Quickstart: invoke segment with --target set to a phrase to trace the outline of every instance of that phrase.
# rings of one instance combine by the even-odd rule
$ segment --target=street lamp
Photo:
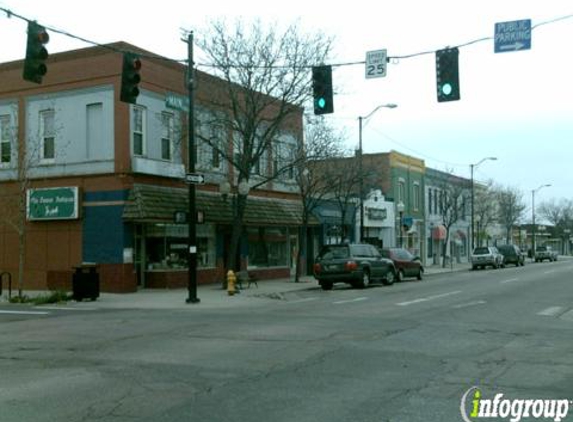
[[[475,233],[474,212],[474,168],[476,168],[485,161],[489,160],[494,161],[498,159],[495,157],[486,157],[481,160],[475,164],[470,164],[471,174],[471,187],[470,185],[471,193],[471,250],[473,251],[475,244],[475,236],[474,231]]]
[[[399,238],[399,247],[401,248],[403,245],[403,232],[402,234],[403,228],[403,214],[405,209],[405,205],[401,200],[396,206],[396,208],[399,214],[399,232],[398,230]]]
[[[391,103],[378,106],[365,116],[358,116],[359,124],[359,169],[360,185],[359,189],[360,201],[360,230],[359,236],[362,243],[364,236],[364,185],[363,164],[362,135],[363,121],[368,119],[377,111],[382,108],[388,108],[392,109],[397,107],[398,105]]]
[[[544,184],[533,190],[532,191],[532,251],[531,255],[532,259],[535,259],[535,239],[536,233],[535,212],[535,193],[541,189],[545,187],[551,187],[551,184]]]

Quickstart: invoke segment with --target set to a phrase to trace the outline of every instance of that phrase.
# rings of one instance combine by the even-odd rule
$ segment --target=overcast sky
[[[460,71],[461,101],[437,103],[435,89],[435,58],[434,53],[396,61],[388,66],[388,77],[365,80],[363,64],[334,68],[333,79],[337,93],[334,100],[335,113],[327,118],[347,131],[349,149],[358,146],[358,116],[365,116],[380,104],[396,103],[397,109],[381,109],[366,122],[363,134],[364,152],[384,152],[392,149],[424,159],[427,166],[441,170],[451,170],[463,177],[470,177],[470,165],[490,155],[499,160],[483,162],[475,171],[476,180],[494,179],[504,185],[519,188],[523,193],[526,204],[531,205],[531,190],[548,183],[553,185],[536,193],[536,204],[549,199],[573,198],[573,60],[570,53],[573,36],[572,17],[533,29],[531,50],[494,55],[493,39],[460,48]],[[467,1],[453,0],[376,2],[357,0],[346,2],[291,0],[287,2],[219,0],[196,2],[165,0],[158,2],[98,0],[93,2],[61,0],[0,0],[0,5],[26,17],[100,43],[122,40],[174,59],[186,58],[186,46],[181,40],[181,28],[196,30],[203,28],[207,18],[221,16],[244,16],[289,23],[298,19],[306,30],[323,32],[336,38],[332,64],[364,61],[367,50],[388,49],[388,56],[401,56],[455,46],[493,35],[495,22],[531,19],[534,25],[573,14],[573,3],[569,0],[496,0]],[[25,23],[1,13],[0,18],[0,62],[22,59],[25,54]],[[51,34],[49,53],[84,47],[88,45],[57,34]]]

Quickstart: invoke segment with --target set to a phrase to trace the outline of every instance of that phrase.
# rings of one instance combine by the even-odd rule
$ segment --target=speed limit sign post
[[[366,53],[366,60],[365,75],[366,79],[382,77],[386,77],[387,65],[387,49],[381,49],[383,50],[370,51]]]

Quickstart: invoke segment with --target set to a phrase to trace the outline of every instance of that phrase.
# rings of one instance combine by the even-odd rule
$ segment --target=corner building
[[[40,86],[22,80],[23,60],[0,65],[0,270],[10,272],[14,281],[19,271],[19,228],[25,228],[24,289],[47,289],[70,288],[73,268],[87,262],[97,264],[102,290],[112,292],[133,292],[139,287],[184,287],[187,282],[187,225],[174,223],[175,211],[187,211],[187,188],[184,181],[187,165],[187,114],[176,107],[188,96],[184,84],[186,67],[160,58],[135,46],[120,42],[104,47],[94,47],[50,55],[47,62],[48,72]],[[259,278],[288,277],[294,266],[293,258],[298,247],[301,218],[301,208],[293,174],[287,173],[249,193],[245,229],[240,248],[241,267]],[[226,181],[233,182],[233,169],[207,144],[198,142],[196,171],[205,174],[206,183],[197,189],[197,208],[204,215],[204,222],[197,225],[198,283],[213,283],[222,281],[231,232],[233,197],[219,194],[219,186]],[[215,132],[208,123],[210,97],[224,95],[224,81],[197,71],[196,112],[197,130]],[[123,56],[119,51],[131,51],[142,55],[140,94],[135,105],[119,102]],[[288,121],[276,142],[284,157],[302,140],[302,110],[298,110]],[[261,171],[272,171],[274,147],[261,163]],[[220,140],[232,147],[232,134],[219,133]]]

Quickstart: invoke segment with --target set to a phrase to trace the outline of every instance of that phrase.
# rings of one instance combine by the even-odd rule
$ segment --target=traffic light
[[[331,66],[323,65],[325,66],[314,66],[312,69],[313,96],[314,100],[314,114],[319,115],[333,113],[333,99],[332,76],[332,70]]]
[[[141,62],[138,55],[131,53],[123,53],[123,63],[121,87],[120,100],[127,103],[136,104],[136,99],[140,92],[138,85],[141,80],[140,72],[141,66]]]
[[[455,101],[460,99],[459,73],[458,62],[459,52],[458,48],[448,48],[436,51],[436,71],[437,93],[437,98],[438,102]]]
[[[47,72],[47,67],[45,63],[48,57],[48,52],[44,45],[48,43],[49,39],[49,36],[45,28],[35,22],[29,21],[28,26],[27,45],[25,63],[24,61],[23,79],[32,82],[41,83],[43,77]]]

